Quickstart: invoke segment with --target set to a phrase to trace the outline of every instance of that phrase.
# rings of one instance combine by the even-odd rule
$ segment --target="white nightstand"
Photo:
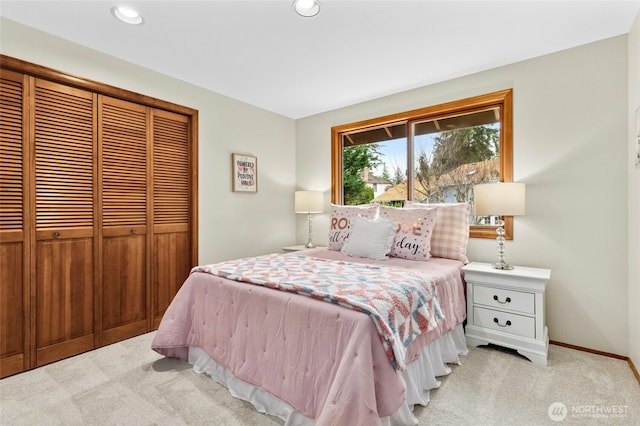
[[[551,271],[547,269],[530,268],[517,266],[512,270],[496,270],[489,264],[473,262],[463,267],[464,274],[467,285],[467,322],[465,333],[467,343],[471,346],[476,346],[490,343],[514,349],[534,363],[547,366],[548,344],[549,339],[545,319],[544,293],[546,285],[550,277]]]

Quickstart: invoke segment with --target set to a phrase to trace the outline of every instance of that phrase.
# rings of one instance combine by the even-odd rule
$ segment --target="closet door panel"
[[[30,292],[28,271],[29,253],[28,220],[25,220],[25,192],[27,188],[24,173],[28,166],[25,136],[23,129],[24,118],[26,77],[19,73],[4,70],[0,71],[0,266],[0,378],[29,369],[29,296]]]
[[[0,279],[1,283],[0,292],[0,378],[23,371],[28,368],[28,347],[25,347],[26,340],[26,319],[25,302],[24,279],[22,271],[23,242],[6,242],[0,243],[0,262],[2,266],[0,270]]]
[[[93,348],[93,289],[91,285],[94,277],[93,269],[93,242],[91,237],[63,239],[42,240],[38,242],[36,256],[37,306],[37,367]]]
[[[161,232],[156,233],[154,239],[156,248],[153,260],[153,270],[156,277],[156,297],[154,323],[154,328],[158,327],[165,311],[186,278],[192,266],[189,254],[190,246],[188,233],[184,227],[175,226],[173,229],[164,227]]]
[[[189,121],[186,116],[158,110],[153,111],[153,154],[153,255],[152,272],[153,327],[157,327],[167,307],[188,275],[193,262],[191,258],[190,221],[190,184],[190,166]]]
[[[147,168],[149,111],[145,106],[101,96],[100,133],[102,169],[103,274],[102,279],[102,316],[103,344],[108,344],[144,333],[149,330],[148,286],[147,225],[148,172]]]
[[[42,80],[36,80],[32,101],[35,167],[35,216],[36,238],[35,258],[36,304],[35,337],[36,365],[42,365],[55,360],[89,350],[94,347],[94,333],[93,320],[95,277],[94,270],[94,242],[96,161],[96,95],[89,92]]]
[[[140,266],[146,264],[146,235],[141,235],[114,236],[104,239],[103,250],[105,261],[105,266],[103,274],[103,344],[109,344],[144,333],[148,328],[147,315],[146,272],[145,268]]]

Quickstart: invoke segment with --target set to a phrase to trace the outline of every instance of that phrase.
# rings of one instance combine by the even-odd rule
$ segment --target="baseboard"
[[[595,354],[612,358],[623,360],[627,362],[635,377],[640,385],[640,374],[636,368],[633,362],[629,357],[611,353],[592,349],[566,343],[550,340],[549,343],[554,345],[568,348],[581,351]]]
[[[572,349],[581,351],[595,354],[605,356],[612,358],[628,361],[628,357],[611,353],[592,349],[566,343],[550,340],[549,344],[553,344],[559,346],[566,347]]]
[[[628,363],[638,382],[640,385],[640,374],[634,364],[630,357],[629,359],[628,357]]]

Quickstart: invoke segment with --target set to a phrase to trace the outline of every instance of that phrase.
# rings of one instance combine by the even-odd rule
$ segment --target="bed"
[[[466,315],[465,292],[462,268],[465,258],[436,257],[428,253],[427,259],[393,256],[374,259],[369,256],[357,257],[332,247],[330,243],[354,241],[355,228],[348,239],[329,235],[330,247],[305,250],[301,252],[273,254],[196,267],[180,289],[165,314],[152,344],[154,350],[166,356],[179,358],[193,365],[194,371],[207,374],[228,388],[232,395],[251,402],[257,410],[277,416],[288,425],[357,425],[409,425],[418,423],[412,412],[415,404],[428,405],[430,389],[440,386],[437,377],[451,373],[447,364],[456,363],[467,350],[462,325]],[[396,309],[376,311],[364,305],[355,304],[337,297],[327,300],[326,295],[305,288],[311,280],[324,289],[333,276],[361,279],[366,290],[370,292],[377,275],[384,281],[398,279],[403,283],[423,280],[425,284],[415,285],[428,290],[416,297],[412,292],[405,301],[394,300],[398,291],[393,296]],[[434,251],[433,223],[423,228],[422,241],[427,237],[429,251]],[[380,317],[397,316],[401,318],[391,330],[380,322]],[[292,271],[304,271],[304,282],[295,280]],[[281,281],[273,277],[278,267],[287,277]],[[418,250],[405,239],[404,244],[415,257]],[[412,311],[400,314],[410,302],[414,304]],[[399,241],[399,226],[394,232],[393,241]],[[369,294],[357,300],[378,298]],[[380,208],[376,208],[375,217],[380,217]],[[417,214],[422,217],[427,215],[426,211]],[[429,216],[435,221],[435,211]]]

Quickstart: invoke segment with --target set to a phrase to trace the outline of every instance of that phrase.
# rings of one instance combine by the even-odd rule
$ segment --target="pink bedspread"
[[[165,314],[152,344],[153,349],[164,355],[186,360],[189,346],[201,347],[215,360],[241,379],[265,390],[283,400],[308,417],[314,418],[317,425],[340,424],[379,424],[379,418],[393,414],[404,401],[405,383],[389,363],[372,320],[365,314],[299,295],[241,283],[202,273],[193,273],[185,282]],[[445,319],[431,332],[421,335],[407,350],[407,363],[415,359],[424,344],[449,331],[465,317],[464,291],[461,273],[462,262],[434,258],[426,262],[391,259],[380,264],[387,266],[409,267],[429,274],[435,281],[438,297]],[[314,249],[303,253],[319,257],[352,261],[361,261],[327,249]]]
[[[276,253],[255,257],[228,261],[193,268],[191,272],[202,272],[221,277],[303,295],[318,300],[339,305],[369,315],[376,327],[388,358],[395,370],[405,369],[406,348],[420,335],[437,328],[439,320],[443,319],[435,292],[435,287],[428,275],[405,269],[325,259],[293,253]]]

